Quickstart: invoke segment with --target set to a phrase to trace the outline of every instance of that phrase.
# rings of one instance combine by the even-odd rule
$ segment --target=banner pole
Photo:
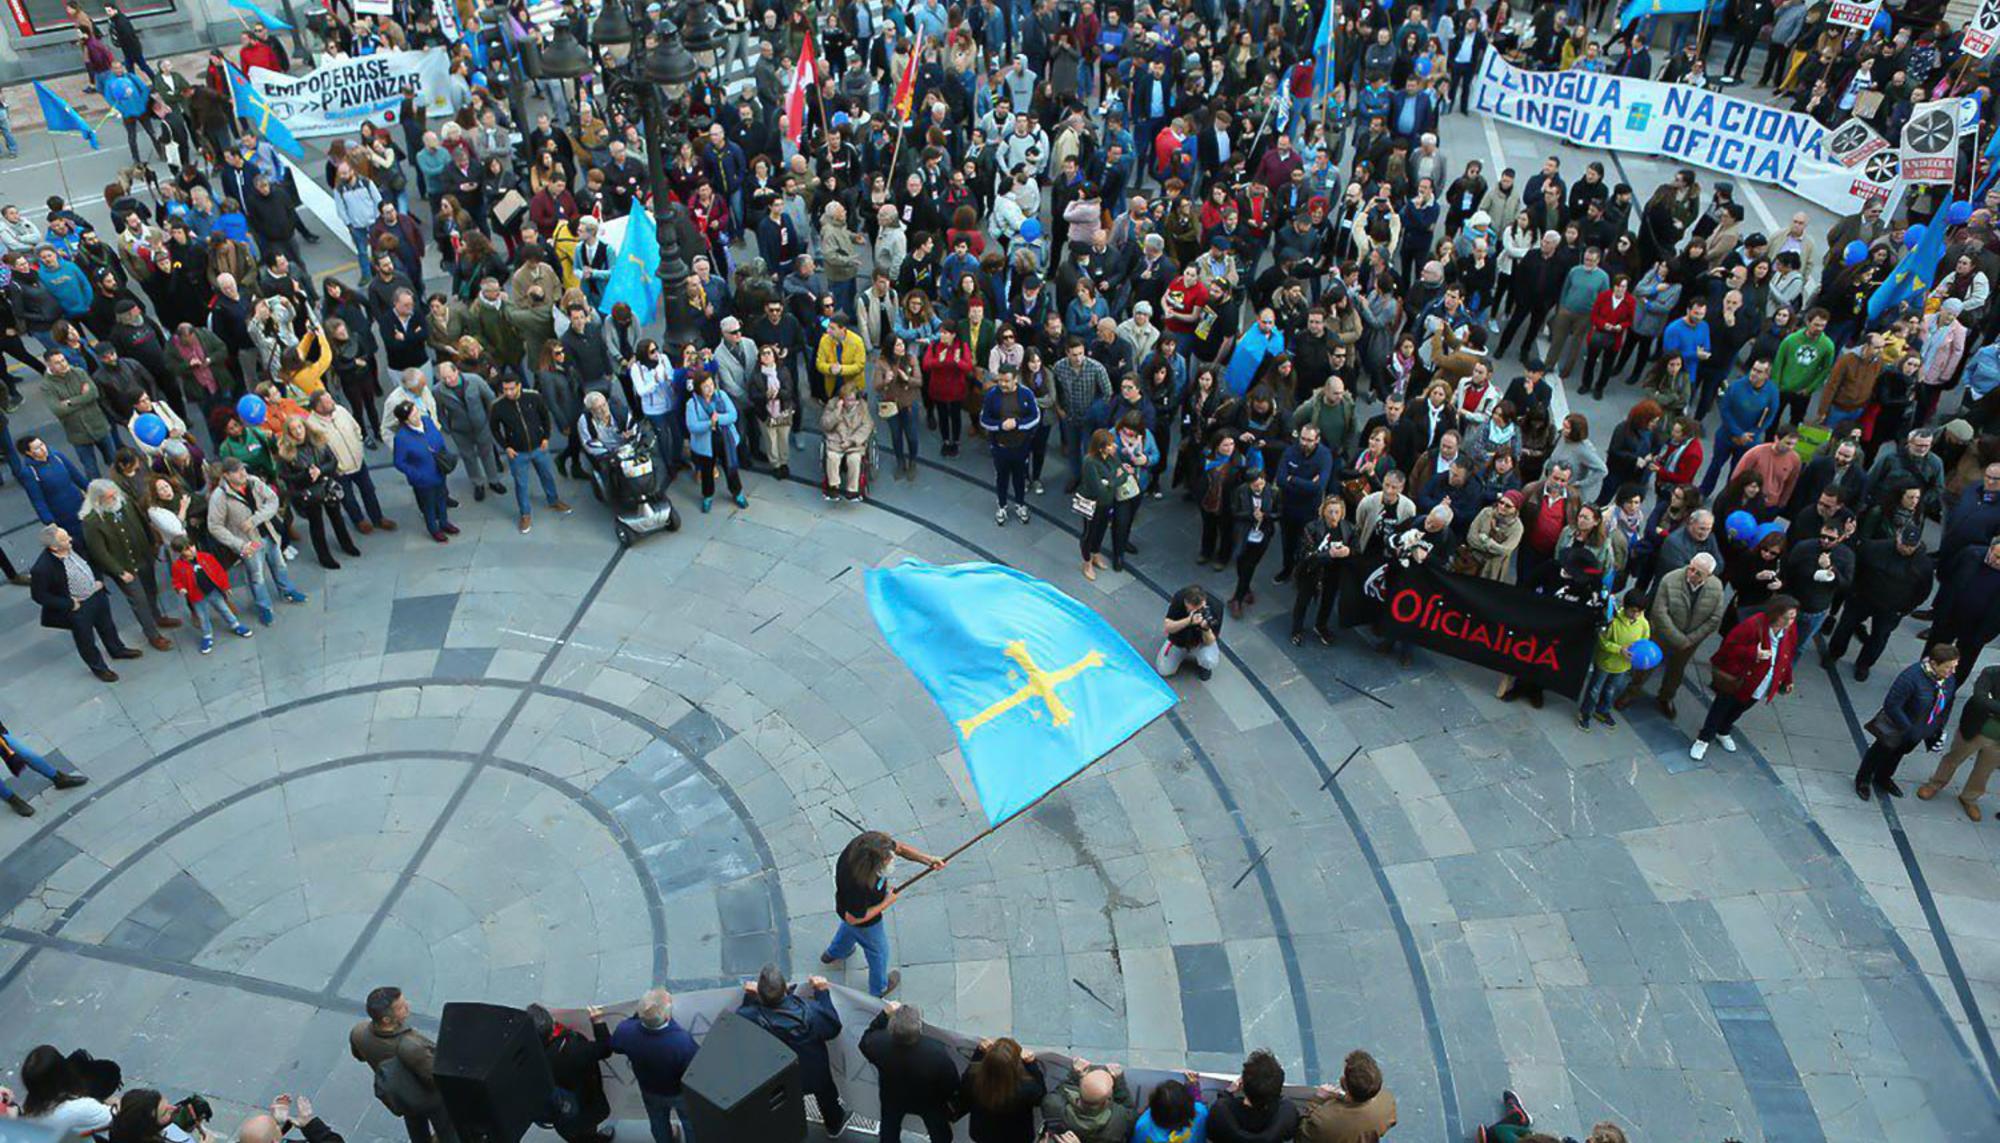
[[[1089,770],[1097,763],[1095,759],[1089,764],[1080,768],[1031,802],[1010,814],[999,822],[989,826],[943,856],[941,861],[948,863],[1029,811]],[[937,870],[925,867],[895,888],[894,892],[899,895]]]

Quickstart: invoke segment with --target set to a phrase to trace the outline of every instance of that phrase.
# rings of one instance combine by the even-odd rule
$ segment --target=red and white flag
[[[817,84],[816,52],[810,31],[801,49],[788,90],[786,102],[786,138],[796,146],[804,135],[808,89]]]
[[[903,72],[894,94],[893,105],[900,122],[907,124],[911,117],[914,100],[914,85],[923,45],[923,29],[919,27]]]

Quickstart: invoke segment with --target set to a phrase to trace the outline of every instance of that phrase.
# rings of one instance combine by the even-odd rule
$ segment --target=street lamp
[[[603,56],[617,46],[628,49],[621,63],[603,59],[596,71],[607,100],[638,119],[645,145],[647,171],[660,252],[658,275],[665,291],[681,290],[691,272],[681,252],[685,212],[670,205],[665,174],[669,102],[661,88],[682,89],[696,77],[698,67],[673,26],[655,21],[641,10],[621,11],[628,0],[606,0],[591,31],[592,45]]]

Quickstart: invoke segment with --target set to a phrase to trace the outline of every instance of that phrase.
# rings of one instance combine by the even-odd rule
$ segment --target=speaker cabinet
[[[789,1046],[732,1011],[721,1015],[702,1042],[699,1052],[683,1078],[685,1108],[696,1139],[755,1141],[759,1143],[796,1143],[806,1136],[803,1097],[797,1057]]]
[[[546,1118],[554,1088],[547,1060],[527,1014],[519,1009],[490,1004],[453,1002],[445,1005],[438,1035],[434,1069],[437,1089],[462,1143],[517,1143],[538,1118]]]

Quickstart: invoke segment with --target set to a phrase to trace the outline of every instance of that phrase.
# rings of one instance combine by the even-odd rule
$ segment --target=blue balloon
[[[140,442],[150,448],[156,448],[164,442],[168,435],[168,427],[162,418],[153,413],[145,413],[137,417],[133,424],[133,433]]]
[[[1043,234],[1043,227],[1039,220],[1034,218],[1029,218],[1022,223],[1019,232],[1021,239],[1031,242],[1038,240]]]
[[[1773,535],[1781,535],[1785,533],[1786,527],[1785,523],[1773,521],[1760,526],[1755,533],[1754,543],[1760,544]]]
[[[1433,68],[1433,60],[1429,55],[1419,57],[1416,63],[1416,70],[1419,76],[1427,78],[1431,75]]]
[[[1728,534],[1739,542],[1748,542],[1757,530],[1757,520],[1747,511],[1739,509],[1730,513],[1725,521],[1725,527]]]
[[[1973,211],[1973,207],[1970,202],[1960,201],[1952,204],[1947,213],[1947,220],[1950,225],[1955,226],[1963,225],[1968,222]]]
[[[1651,640],[1639,640],[1629,647],[1631,665],[1637,670],[1648,670],[1659,665],[1663,660],[1663,652],[1657,643]]]
[[[1861,263],[1868,255],[1868,244],[1864,241],[1857,239],[1850,242],[1844,249],[1844,265],[1852,266]]]
[[[254,394],[245,394],[236,404],[237,415],[246,425],[259,426],[265,422],[268,411],[266,403],[262,398]]]
[[[1907,229],[1904,240],[1906,247],[1913,249],[1920,244],[1928,230],[1924,224],[1913,224]]]

